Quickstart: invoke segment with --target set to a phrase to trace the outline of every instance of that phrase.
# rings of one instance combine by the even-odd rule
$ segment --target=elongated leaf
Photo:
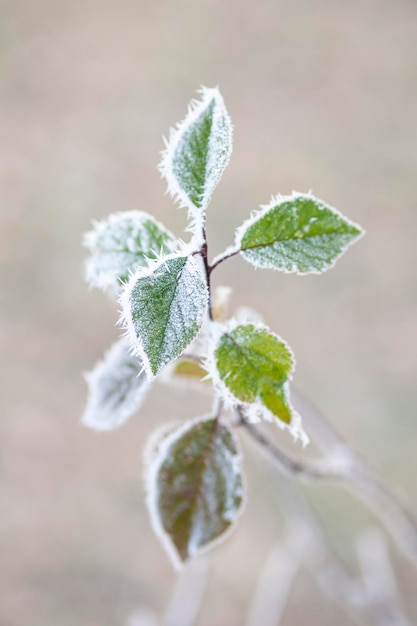
[[[110,215],[108,219],[95,223],[94,229],[85,235],[85,244],[89,249],[91,254],[86,264],[86,278],[90,285],[104,289],[117,287],[128,279],[130,274],[139,267],[146,267],[148,260],[157,258],[161,253],[170,254],[176,249],[177,241],[175,237],[150,215],[144,212],[135,211]]]
[[[294,194],[290,196],[278,197],[247,221],[237,232],[236,244],[244,258],[257,267],[278,269],[287,272],[295,272],[301,274],[320,273],[330,268],[347,247],[360,237],[362,233],[361,228],[321,201],[309,194]]]
[[[304,438],[300,425],[299,416],[293,412],[289,399],[289,382],[295,367],[294,355],[286,343],[263,325],[245,324],[231,324],[223,327],[214,346],[214,368],[209,369],[215,384],[225,398],[233,404],[242,404],[252,409],[249,414],[254,417],[259,411],[265,419],[278,418],[280,424],[288,426],[295,436]]]
[[[126,339],[122,338],[114,344],[106,354],[103,361],[97,363],[93,369],[85,375],[89,391],[87,406],[82,419],[83,424],[94,429],[104,431],[114,430],[124,423],[129,417],[139,409],[145,398],[149,387],[149,383],[140,361],[129,353],[129,347]]]
[[[177,565],[186,562],[199,552],[224,536],[236,520],[242,508],[244,495],[244,490],[240,456],[233,433],[216,419],[210,417],[192,421],[165,437],[160,444],[156,457],[149,468],[148,481],[148,505],[155,530],[162,540]]]
[[[201,93],[203,99],[199,102],[193,102],[186,117],[171,134],[159,169],[168,182],[168,188],[173,197],[178,200],[190,210],[198,213],[204,211],[208,205],[212,194],[230,158],[232,147],[232,125],[221,95],[217,88],[211,89],[202,88]]]
[[[132,276],[121,297],[122,314],[132,346],[136,352],[142,359],[149,378],[159,373],[169,362],[178,357],[197,335],[200,329],[207,306],[208,295],[206,283],[203,279],[200,267],[192,256],[172,256],[147,269],[140,269]]]

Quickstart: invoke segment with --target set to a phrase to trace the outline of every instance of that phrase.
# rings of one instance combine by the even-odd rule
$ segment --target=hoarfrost
[[[266,331],[270,336],[283,345],[291,360],[291,365],[286,374],[286,379],[281,388],[283,398],[291,414],[291,419],[288,424],[268,409],[260,397],[256,397],[254,401],[245,401],[235,395],[226,382],[230,376],[236,377],[236,372],[229,371],[225,376],[221,376],[218,367],[216,352],[224,335],[228,335],[240,327],[245,326],[236,319],[232,319],[222,324],[216,323],[212,324],[212,336],[204,366],[218,393],[227,408],[232,409],[240,406],[249,422],[255,423],[261,420],[272,422],[282,429],[289,431],[295,441],[300,440],[304,447],[309,443],[309,438],[303,429],[301,417],[294,409],[290,401],[289,387],[295,368],[295,358],[291,349],[285,341],[261,322],[247,324],[254,329]]]
[[[187,208],[198,222],[208,205],[212,194],[220,179],[223,172],[229,161],[232,150],[232,123],[225,107],[223,99],[218,88],[203,88],[199,91],[202,97],[201,101],[192,101],[186,117],[170,134],[159,168],[162,175],[168,182],[168,190],[174,199]]]
[[[179,256],[174,254],[150,264],[148,268],[139,268],[132,276],[120,298],[122,309],[121,323],[125,326],[133,353],[142,359],[147,374],[150,380],[161,371],[168,363],[177,358],[199,333],[207,307],[208,297],[208,289],[199,264],[193,256]]]
[[[119,427],[135,412],[141,407],[150,386],[140,361],[129,353],[129,347],[127,339],[123,338],[112,345],[102,361],[98,362],[92,370],[84,375],[89,389],[87,405],[81,423],[90,428],[101,431],[110,431]]]
[[[84,235],[84,243],[92,255],[86,260],[86,280],[92,286],[105,290],[110,288],[117,290],[121,283],[129,278],[130,274],[139,267],[143,267],[147,265],[149,259],[154,259],[162,253],[168,254],[174,252],[179,244],[175,237],[161,224],[150,215],[140,211],[129,211],[110,215],[107,219],[94,223],[94,228]]]
[[[243,257],[255,267],[275,269],[288,273],[307,274],[319,274],[333,267],[339,257],[356,241],[364,234],[362,228],[344,216],[340,212],[326,204],[312,195],[294,192],[289,196],[279,196],[272,198],[271,202],[252,215],[236,232],[236,246]]]
[[[245,490],[241,458],[234,434],[214,417],[205,417],[192,420],[166,436],[158,443],[156,455],[151,455],[146,478],[147,492],[147,503],[154,530],[168,552],[174,564],[178,568],[198,553],[212,546],[225,538],[243,509]]]

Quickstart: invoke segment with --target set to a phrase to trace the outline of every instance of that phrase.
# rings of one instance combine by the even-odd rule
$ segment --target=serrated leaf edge
[[[230,247],[230,251],[234,251],[239,250],[242,257],[256,268],[273,269],[288,274],[294,274],[302,276],[312,274],[318,275],[334,267],[341,256],[354,244],[367,233],[360,225],[348,218],[338,210],[315,196],[311,192],[303,193],[294,191],[289,195],[283,195],[279,194],[272,197],[270,201],[267,205],[260,205],[259,209],[252,212],[249,218],[240,226],[235,230],[235,245]],[[289,270],[285,268],[279,268],[272,264],[259,264],[245,257],[244,250],[241,250],[241,244],[242,238],[248,229],[271,210],[281,204],[291,201],[300,197],[307,198],[319,203],[345,221],[348,225],[358,229],[360,231],[357,236],[344,246],[331,263],[327,264],[322,270],[311,270],[304,272]]]
[[[158,167],[162,177],[167,181],[167,191],[181,208],[187,208],[192,219],[192,223],[189,227],[189,230],[194,233],[199,230],[204,219],[204,213],[210,200],[210,197],[206,199],[206,203],[203,207],[199,208],[194,205],[179,185],[172,169],[173,156],[183,134],[196,120],[209,104],[213,98],[216,100],[216,110],[213,115],[219,114],[220,107],[229,125],[230,133],[230,149],[224,166],[224,170],[229,161],[232,151],[233,127],[231,119],[225,106],[223,98],[218,87],[210,88],[203,86],[197,91],[201,96],[201,100],[194,99],[189,103],[187,114],[183,120],[170,130],[168,139],[163,138],[166,147],[161,153],[161,161]],[[220,175],[215,183],[219,183]]]
[[[289,431],[295,442],[299,440],[304,448],[309,442],[309,438],[302,426],[302,421],[301,417],[291,404],[289,390],[289,385],[296,367],[296,361],[293,351],[286,341],[267,326],[261,322],[242,322],[233,318],[224,323],[213,323],[210,343],[204,365],[213,384],[226,408],[233,409],[238,406],[243,407],[245,415],[250,422],[255,423],[264,420],[276,424],[280,429]],[[287,424],[278,418],[260,402],[249,403],[243,402],[234,396],[221,377],[217,368],[215,352],[222,336],[226,333],[231,333],[237,326],[250,325],[257,330],[265,330],[283,344],[291,354],[293,363],[286,383],[283,387],[291,413],[291,422]]]
[[[195,418],[186,422],[173,432],[169,433],[169,428],[164,431],[163,427],[157,430],[153,438],[154,452],[145,449],[145,465],[144,478],[146,493],[146,501],[152,528],[166,550],[175,569],[180,572],[188,562],[183,562],[178,555],[175,545],[169,535],[163,527],[158,508],[158,501],[157,476],[170,446],[178,440],[197,424],[214,419],[212,415]],[[195,553],[190,556],[190,558],[207,551],[223,542],[234,530],[236,525],[246,506],[247,496],[247,486],[246,479],[243,469],[242,455],[238,439],[229,426],[220,420],[220,423],[230,431],[237,451],[236,460],[238,464],[242,481],[242,500],[235,518],[227,529],[218,537],[201,548],[196,549]],[[163,436],[165,431],[169,434],[156,446],[159,436]]]
[[[183,269],[190,264],[193,266],[193,271],[200,272],[203,283],[206,285],[206,309],[208,305],[208,289],[201,268],[196,259],[191,255],[194,250],[193,245],[182,243],[181,251],[168,255],[163,255],[157,259],[151,260],[146,268],[141,267],[132,273],[127,283],[125,283],[119,298],[119,303],[121,307],[118,323],[125,331],[124,335],[129,339],[131,354],[140,358],[149,381],[153,380],[158,374],[154,374],[148,357],[141,339],[137,336],[130,312],[130,304],[132,292],[137,280],[148,277],[157,269],[171,259],[182,257],[188,257]],[[194,338],[195,341],[201,331],[202,325],[199,331]]]
[[[113,278],[102,276],[98,278],[94,269],[94,265],[95,257],[101,253],[97,251],[97,243],[100,237],[109,226],[116,226],[127,218],[138,219],[139,222],[151,221],[162,231],[171,237],[175,240],[175,236],[160,222],[147,212],[136,210],[130,211],[111,213],[108,217],[100,220],[93,220],[92,223],[93,228],[83,234],[83,246],[89,250],[91,256],[85,260],[84,268],[85,279],[89,286],[98,288],[104,291],[110,288],[116,289],[119,285]],[[178,246],[181,242],[178,239]]]

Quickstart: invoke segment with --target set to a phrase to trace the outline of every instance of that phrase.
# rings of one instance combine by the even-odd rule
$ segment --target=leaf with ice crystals
[[[201,551],[224,537],[238,517],[243,507],[244,493],[244,482],[242,474],[241,460],[234,434],[217,419],[210,417],[197,419],[184,425],[168,435],[160,442],[157,454],[150,463],[147,479],[148,495],[147,501],[154,529],[168,551],[176,566],[180,566]]]
[[[149,259],[154,259],[162,253],[168,254],[174,252],[177,247],[178,242],[175,237],[149,214],[139,211],[131,211],[127,212],[112,214],[105,220],[95,223],[94,229],[85,235],[85,244],[89,249],[91,254],[86,263],[86,279],[90,285],[104,289],[111,288],[116,289],[121,283],[126,281],[131,273],[139,267],[145,267]]]
[[[304,437],[300,427],[299,416],[293,412],[289,399],[289,382],[295,367],[294,355],[287,344],[263,325],[229,323],[218,329],[218,336],[214,343],[213,351],[208,368],[215,385],[226,400],[233,405],[244,404],[249,410],[249,415],[255,416],[259,412],[265,419],[278,418],[280,424],[289,428],[295,436]]]
[[[257,267],[277,269],[288,273],[295,272],[299,274],[320,273],[332,267],[341,254],[362,235],[363,231],[359,226],[346,218],[333,208],[311,195],[294,193],[294,195],[278,197],[242,225],[237,232],[236,245],[245,259]]]
[[[89,391],[87,405],[82,421],[84,425],[93,429],[103,431],[114,430],[124,423],[130,416],[140,408],[148,391],[149,383],[140,361],[129,353],[129,348],[127,340],[123,338],[112,345],[102,361],[97,363],[93,369],[85,375]]]
[[[193,213],[199,213],[204,212],[208,205],[212,194],[220,179],[223,172],[229,161],[232,150],[232,125],[221,95],[217,88],[210,89],[202,88],[202,101],[192,102],[186,117],[171,134],[159,168],[168,183],[168,189],[172,196]]]
[[[172,255],[147,268],[140,268],[131,278],[121,295],[122,319],[126,327],[132,348],[142,359],[149,378],[155,376],[170,362],[179,356],[197,335],[201,327],[207,306],[208,296],[207,285],[203,278],[200,266],[192,256],[180,256]]]

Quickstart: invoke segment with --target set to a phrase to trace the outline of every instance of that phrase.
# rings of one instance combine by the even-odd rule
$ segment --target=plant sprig
[[[175,201],[188,210],[191,240],[184,244],[151,216],[141,212],[120,213],[96,225],[85,239],[91,253],[87,265],[87,280],[94,286],[115,289],[122,308],[121,322],[127,335],[87,377],[90,394],[84,421],[86,425],[103,430],[115,429],[139,408],[152,380],[161,376],[200,378],[203,368],[212,383],[215,405],[214,413],[165,429],[152,439],[147,472],[148,504],[153,525],[176,565],[180,565],[223,538],[233,527],[242,511],[246,496],[242,460],[233,427],[240,424],[289,471],[304,476],[359,482],[351,467],[333,463],[309,465],[282,454],[253,423],[269,420],[306,444],[308,440],[299,417],[291,402],[290,384],[295,368],[295,356],[285,341],[258,320],[217,319],[211,285],[211,275],[221,264],[238,255],[253,266],[297,274],[319,274],[330,269],[345,251],[363,235],[362,228],[310,193],[274,196],[269,203],[257,210],[237,229],[234,244],[210,261],[206,229],[207,209],[232,153],[232,125],[219,90],[203,88],[200,101],[193,101],[185,118],[171,133],[164,152],[160,170]]]

